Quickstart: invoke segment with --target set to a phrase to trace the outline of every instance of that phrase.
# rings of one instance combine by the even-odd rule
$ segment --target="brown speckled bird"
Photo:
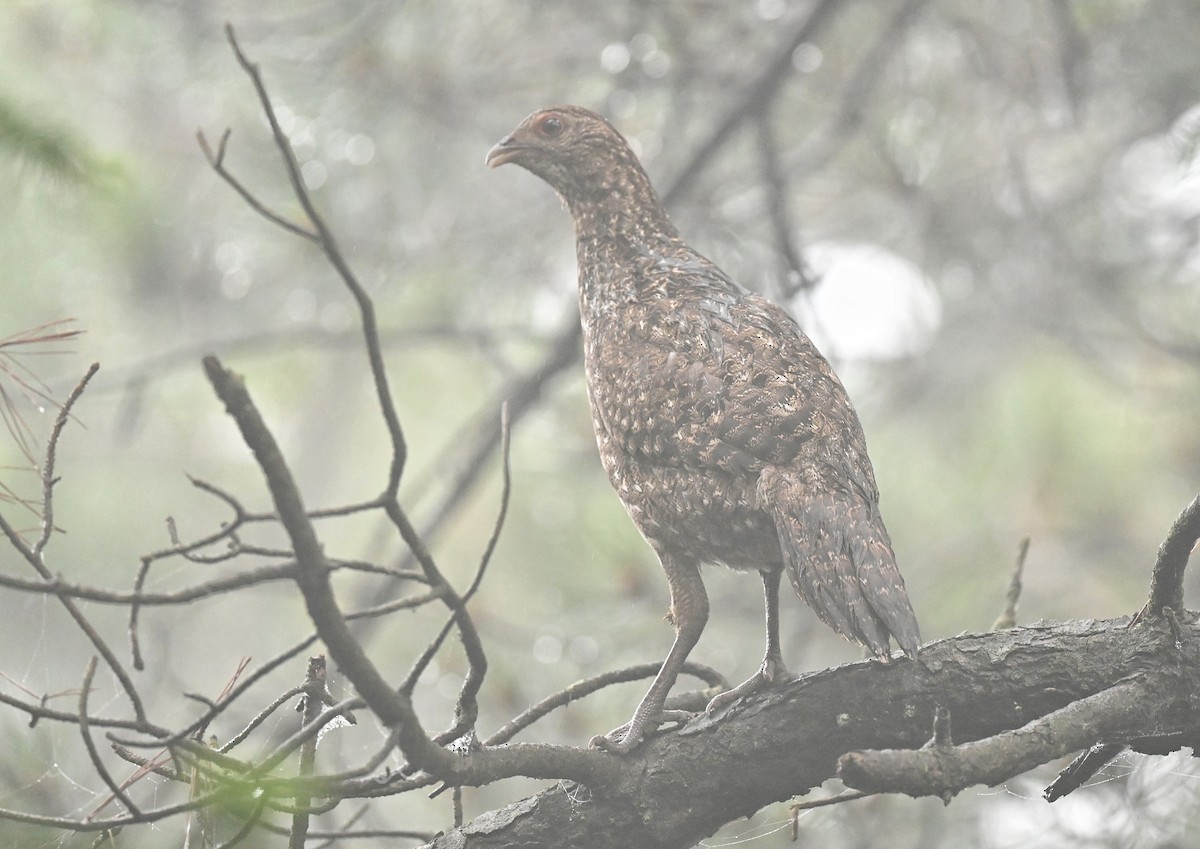
[[[835,631],[869,648],[881,661],[890,659],[889,637],[913,657],[921,638],[878,506],[878,492],[859,420],[835,372],[789,315],[760,295],[749,293],[680,239],[630,145],[605,119],[581,107],[559,106],[535,112],[487,153],[488,166],[516,163],[547,182],[560,195],[572,218],[576,237],[587,384],[600,455],[611,482],[638,528],[658,555],[669,580],[675,640],[655,680],[627,724],[591,742],[610,751],[628,752],[665,719],[665,698],[706,623],[710,607],[700,574],[701,563],[759,572],[766,593],[766,653],[759,671],[744,683],[711,701],[709,712],[789,674],[782,662],[778,633],[778,585],[784,571],[801,598]]]

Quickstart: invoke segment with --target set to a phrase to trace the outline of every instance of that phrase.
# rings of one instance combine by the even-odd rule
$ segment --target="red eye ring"
[[[540,134],[547,138],[554,138],[560,135],[565,128],[564,122],[559,117],[552,115],[548,115],[539,120],[536,126]]]

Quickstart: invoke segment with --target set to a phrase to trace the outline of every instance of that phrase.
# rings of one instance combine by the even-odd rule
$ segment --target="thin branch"
[[[315,725],[326,691],[326,660],[324,655],[318,655],[310,658],[302,688],[304,692],[302,722],[305,727]],[[303,849],[307,835],[310,816],[306,811],[301,810],[293,815],[288,845],[289,849]],[[314,769],[317,742],[315,733],[301,745],[298,772],[298,777],[303,778],[310,776]],[[294,798],[295,807],[302,809],[309,805],[310,797],[302,793],[297,793]]]
[[[28,714],[31,718],[30,726],[43,719],[73,724],[78,724],[78,713],[55,710],[45,707],[50,696],[42,696],[39,705],[27,702],[0,692],[0,704],[4,704]],[[92,726],[152,734],[167,734],[167,731],[142,720],[117,719],[94,716],[90,716],[88,720]],[[68,691],[57,695],[74,695],[74,691]]]
[[[185,728],[173,733],[162,731],[146,731],[156,734],[157,739],[150,744],[126,739],[116,739],[116,742],[132,746],[165,746],[170,747],[183,744],[201,729],[205,728],[219,715],[262,679],[312,646],[319,638],[318,634],[314,633],[285,649],[242,678],[240,683],[231,690],[216,706],[212,707]],[[144,730],[140,726],[134,730]],[[129,725],[118,726],[124,728]]]
[[[332,787],[344,796],[347,786],[364,776],[370,775],[395,752],[398,736],[394,730],[379,744],[372,756],[358,766],[341,772],[318,775],[303,779],[292,778],[278,779],[267,777],[260,780],[259,785],[269,789],[278,787],[280,793],[293,792],[297,789],[311,789],[318,793],[330,793]],[[327,721],[318,716],[316,723],[323,725]],[[340,710],[345,710],[349,702],[344,702],[339,705]],[[369,780],[378,786],[379,780],[376,776]],[[335,715],[326,710],[327,715]],[[431,778],[427,783],[434,783]]]
[[[75,820],[69,818],[38,815],[10,809],[0,809],[0,819],[40,826],[45,826],[72,832],[99,832],[115,830],[130,825],[151,823],[190,812],[224,804],[235,794],[230,788],[220,787],[210,793],[184,802],[149,810],[144,810],[136,815],[130,814],[93,822]]]
[[[868,798],[871,794],[855,790],[848,790],[832,796],[796,803],[790,806],[791,824],[791,839],[794,843],[798,839],[799,825],[799,816],[802,812],[864,798]]]
[[[840,0],[820,0],[784,39],[772,57],[755,77],[732,96],[730,106],[702,145],[696,149],[678,172],[670,189],[663,194],[663,204],[669,204],[693,184],[699,172],[740,126],[752,116],[767,109],[793,67],[792,57],[796,49],[813,38],[830,19]]]
[[[380,413],[383,418],[392,447],[392,457],[385,487],[380,497],[380,505],[420,565],[432,588],[438,591],[442,602],[454,613],[470,665],[487,667],[481,640],[458,595],[442,575],[422,538],[399,503],[397,495],[407,456],[407,445],[395,406],[385,365],[374,304],[346,260],[334,235],[318,211],[306,187],[297,161],[287,136],[282,130],[258,66],[250,61],[240,47],[232,26],[226,24],[226,35],[239,64],[251,81],[285,167],[294,195],[314,229],[318,243],[330,264],[354,298],[359,311],[363,337]],[[347,651],[353,642],[347,631]]]
[[[441,593],[437,589],[421,593],[407,596],[386,603],[351,611],[345,614],[347,621],[363,620],[368,621],[378,620],[390,613],[400,610],[418,608],[441,598]]]
[[[98,660],[93,656],[88,663],[81,687],[77,715],[80,734],[86,750],[97,773],[113,794],[131,815],[140,818],[141,812],[124,790],[115,780],[103,762],[91,735],[90,718],[87,711],[88,701]]]
[[[139,722],[148,724],[143,704],[134,684],[121,663],[103,638],[70,597],[56,592],[56,597],[92,644],[121,684]],[[14,528],[0,514],[0,530],[26,562],[33,568],[44,581],[53,582],[54,578],[44,562],[42,554],[52,526],[52,508],[48,503],[44,508],[44,533],[33,546],[28,546]],[[50,470],[45,476],[45,498],[49,503],[53,481],[53,467],[59,439],[72,408],[99,367],[93,364],[69,395],[58,416],[47,448],[46,468]]]
[[[254,717],[249,722],[245,727],[220,747],[218,751],[226,753],[238,745],[248,737],[250,733],[269,717],[280,707],[305,690],[302,684],[291,688],[280,695]]]
[[[757,114],[757,136],[762,167],[762,182],[767,201],[767,211],[781,263],[779,294],[781,300],[788,301],[799,292],[812,290],[817,282],[810,268],[803,258],[802,250],[794,234],[795,229],[788,200],[789,187],[787,174],[781,163],[776,136],[770,113],[763,111]]]
[[[54,529],[53,514],[53,488],[56,482],[55,471],[58,444],[67,422],[71,416],[71,410],[79,399],[90,381],[99,369],[99,363],[93,363],[70,393],[60,408],[47,443],[45,457],[42,468],[42,533],[31,549],[35,555],[40,558]]]
[[[554,710],[609,686],[653,677],[659,670],[661,663],[644,663],[617,670],[609,671],[575,683],[541,700],[510,721],[483,742],[485,746],[497,746],[507,743],[521,731]],[[681,671],[699,678],[712,688],[727,689],[729,684],[721,674],[710,667],[687,660]]]
[[[809,137],[792,158],[792,169],[802,174],[811,174],[823,168],[836,154],[862,123],[870,99],[882,78],[892,56],[904,43],[902,35],[914,16],[928,0],[906,0],[877,37],[847,82],[837,100],[838,107],[834,115]]]
[[[222,134],[218,144],[217,152],[213,152],[203,132],[198,130],[196,134],[197,140],[211,167],[225,182],[233,188],[254,211],[273,223],[289,232],[313,242],[319,242],[318,235],[290,221],[267,207],[235,177],[225,167],[224,162],[228,141],[232,130],[227,128]]]
[[[146,771],[177,782],[184,782],[188,780],[175,770],[167,766],[169,759],[162,758],[161,754],[153,757],[144,757],[135,753],[127,747],[113,743],[112,748],[114,753],[124,760]]]
[[[287,172],[293,193],[314,229],[313,237],[355,300],[360,313],[363,335],[380,410],[392,443],[393,455],[385,494],[390,499],[394,499],[407,457],[407,446],[392,396],[382,352],[377,322],[373,303],[347,262],[332,231],[328,228],[309,194],[288,137],[281,128],[258,66],[250,61],[239,46],[232,24],[225,24],[226,35],[239,64],[251,80]]]
[[[324,710],[319,710],[322,702],[318,701],[312,720],[306,720],[298,730],[277,746],[250,771],[256,776],[265,776],[294,751],[302,748],[309,742],[320,736],[331,722],[340,717],[354,723],[351,711],[364,707],[365,703],[361,698],[353,697],[331,704]],[[287,783],[296,783],[298,779],[288,778]],[[303,775],[298,783],[302,786],[305,784]]]
[[[134,711],[139,727],[150,727],[141,699],[132,680],[119,660],[103,638],[70,597],[56,593],[56,597],[107,664],[121,685]],[[42,558],[26,545],[12,526],[0,514],[0,532],[6,536],[10,543],[35,570],[48,582],[53,582],[53,577],[42,561]]]
[[[1029,536],[1023,538],[1019,544],[1016,563],[1006,594],[1005,605],[1001,613],[992,625],[991,630],[997,630],[1016,627],[1016,620],[1017,609],[1022,589],[1022,579],[1024,566],[1031,541]]]
[[[138,592],[112,591],[86,585],[72,584],[59,579],[41,582],[15,578],[0,574],[0,587],[16,591],[52,595],[106,604],[163,606],[184,604],[268,582],[295,579],[298,566],[293,563],[264,566],[242,573],[194,585],[173,592]]]
[[[553,379],[577,362],[580,351],[581,327],[576,307],[572,306],[560,332],[554,337],[543,359],[526,373],[508,382],[480,407],[473,424],[465,428],[466,435],[452,440],[433,465],[444,470],[439,479],[440,500],[429,509],[428,516],[418,532],[422,539],[431,540],[440,532],[480,479],[488,465],[487,460],[499,446],[503,433],[494,410],[505,404],[509,411],[510,427],[535,408]],[[371,596],[360,600],[360,607],[385,603],[380,592],[373,592]],[[410,568],[417,560],[417,555],[410,550],[399,563],[400,568]]]
[[[444,641],[452,626],[458,624],[461,630],[467,603],[478,590],[497,544],[507,516],[511,492],[510,440],[511,432],[508,403],[501,405],[501,447],[502,488],[499,507],[492,531],[472,580],[462,597],[461,613],[456,611],[444,625],[416,662],[400,688],[401,692],[410,695],[417,681]],[[461,688],[455,711],[455,720],[451,728],[435,737],[436,742],[444,744],[459,737],[473,726],[478,715],[477,696],[488,668],[481,644],[477,659],[469,657],[468,670]]]

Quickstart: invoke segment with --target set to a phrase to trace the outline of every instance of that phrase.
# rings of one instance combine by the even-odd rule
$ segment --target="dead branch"
[[[1042,764],[1092,744],[1096,739],[1117,739],[1137,734],[1139,730],[1169,722],[1177,706],[1163,705],[1158,696],[1160,689],[1153,678],[1138,677],[1074,702],[1021,727],[961,746],[932,745],[913,751],[887,749],[846,753],[838,762],[838,777],[848,786],[866,793],[898,792],[915,797],[936,796],[947,802],[961,790],[977,784],[993,786]]]
[[[1031,542],[1030,537],[1024,537],[1019,544],[1016,564],[1006,592],[1005,605],[1000,614],[992,625],[992,630],[1010,628],[1016,625],[1017,608],[1022,590],[1022,579],[1025,562]]]
[[[302,725],[308,727],[315,725],[326,693],[326,663],[324,655],[318,655],[309,659],[308,668],[302,688],[304,693],[302,704]],[[294,799],[296,807],[302,809],[293,815],[291,830],[289,836],[289,849],[303,849],[309,826],[309,814],[304,810],[310,802],[309,796],[298,792]],[[301,747],[298,776],[303,778],[312,774],[315,762],[317,744],[315,734],[305,740]]]
[[[1200,686],[1200,627],[1189,622],[1181,651],[1166,627],[1127,628],[1128,618],[1034,626],[953,638],[923,646],[919,660],[881,664],[865,661],[807,675],[781,689],[744,700],[720,716],[698,718],[678,731],[658,736],[626,758],[622,783],[599,792],[570,793],[561,784],[482,817],[429,843],[432,849],[452,846],[473,849],[519,845],[569,845],[583,849],[633,845],[650,849],[687,849],[728,821],[747,815],[772,802],[801,795],[838,774],[839,762],[875,766],[875,755],[928,766],[939,756],[923,749],[937,705],[944,705],[954,717],[956,738],[965,741],[950,750],[990,745],[997,756],[1005,757],[1005,742],[1018,746],[1021,756],[1006,760],[1006,770],[963,772],[960,778],[997,783],[1095,741],[1096,732],[1126,734],[1194,728],[1196,720],[1192,707]],[[894,782],[888,790],[940,793],[953,784],[930,785],[914,777],[914,783]],[[1062,737],[1064,717],[1079,721]],[[1089,733],[1092,720],[1102,723]]]

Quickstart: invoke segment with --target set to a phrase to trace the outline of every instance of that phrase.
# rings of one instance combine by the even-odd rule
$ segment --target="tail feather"
[[[919,627],[896,563],[888,535],[875,507],[852,494],[843,492],[814,492],[797,487],[774,488],[776,497],[763,504],[773,515],[785,562],[785,568],[795,590],[829,626],[842,635],[869,648],[877,657],[886,658],[889,652],[889,637],[894,638],[906,655],[915,656],[920,642]]]

